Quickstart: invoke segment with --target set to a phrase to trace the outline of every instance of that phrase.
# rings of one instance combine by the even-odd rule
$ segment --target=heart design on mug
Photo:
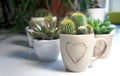
[[[87,50],[87,46],[82,42],[78,43],[67,42],[66,47],[66,51],[69,57],[72,61],[74,64],[78,63],[84,56],[85,55]]]

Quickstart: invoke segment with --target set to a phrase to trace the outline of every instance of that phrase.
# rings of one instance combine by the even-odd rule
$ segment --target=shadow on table
[[[16,51],[9,53],[8,57],[9,56],[10,57],[14,57],[15,58],[29,60],[34,62],[32,63],[28,63],[29,65],[39,68],[41,68],[49,70],[58,71],[62,72],[66,72],[64,65],[61,59],[55,60],[57,61],[49,62],[44,62],[39,60],[39,59],[32,48],[26,51],[22,51],[18,50],[20,51]]]
[[[29,49],[25,51],[21,50],[14,51],[9,53],[8,56],[11,57],[23,59],[31,60],[35,61],[39,61],[39,59],[36,55],[33,49],[31,48],[29,48]]]
[[[13,44],[22,46],[29,47],[29,45],[28,41],[21,40],[17,40],[12,42]]]

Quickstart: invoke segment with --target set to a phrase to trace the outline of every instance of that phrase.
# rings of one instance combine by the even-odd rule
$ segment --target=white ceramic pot
[[[38,56],[41,61],[53,61],[57,60],[59,53],[60,50],[59,39],[53,40],[39,40],[35,39],[33,40],[34,44],[34,47],[36,55]]]
[[[42,21],[44,21],[44,17],[33,17],[32,16],[31,21],[37,22]],[[51,18],[53,19],[53,21],[57,20],[57,17],[55,16]]]
[[[60,37],[60,47],[63,60],[65,66],[67,70],[74,72],[82,72],[86,70],[93,62],[94,61],[98,59],[105,53],[107,46],[107,44],[105,40],[101,38],[96,38],[95,39],[94,34],[82,35],[71,35],[61,34]],[[97,41],[102,41],[100,40],[104,41],[105,45],[103,50],[95,57],[93,57],[93,53],[95,44]]]
[[[103,22],[105,18],[106,13],[105,12],[105,8],[89,8],[87,11],[88,16],[89,16],[95,19],[98,19]]]
[[[25,28],[28,40],[29,46],[32,47],[33,47],[33,37],[29,34],[32,33],[34,31],[28,26],[26,27]],[[29,32],[30,32],[31,33],[29,33]]]
[[[103,59],[107,58],[109,56],[111,49],[113,37],[113,32],[109,33],[111,34],[98,34],[94,36],[97,38],[104,38],[107,42],[107,46],[108,46],[105,52],[100,58]],[[98,43],[96,43],[93,56],[97,56],[102,50],[104,46],[104,43],[102,41]]]

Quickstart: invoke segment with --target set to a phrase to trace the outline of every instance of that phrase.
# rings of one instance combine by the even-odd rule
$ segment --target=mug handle
[[[100,58],[105,52],[107,48],[107,41],[103,38],[95,38],[97,43],[97,41],[102,41],[100,40],[104,41],[105,46],[104,46],[103,50],[97,55],[98,56],[92,57],[93,58],[92,61],[93,62]]]

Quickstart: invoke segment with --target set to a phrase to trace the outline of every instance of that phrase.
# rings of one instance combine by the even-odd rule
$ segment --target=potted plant
[[[33,47],[35,50],[36,54],[39,58],[41,61],[55,61],[57,58],[59,54],[59,49],[60,51],[59,46],[59,31],[57,21],[55,21],[50,17],[52,16],[46,16],[44,20],[44,24],[43,22],[38,24],[39,23],[35,23],[31,21],[30,24],[30,28],[34,31],[32,32],[33,33],[29,32],[33,38],[33,44],[34,42]]]
[[[99,1],[100,0],[91,0],[91,3],[88,9],[87,10],[87,14],[88,16],[93,18],[98,19],[103,22],[105,18],[106,12],[105,11],[105,7],[100,4]]]
[[[97,38],[101,37],[105,39],[107,42],[107,46],[108,46],[105,53],[104,54],[101,58],[103,58],[103,59],[108,57],[111,49],[112,44],[112,40],[114,32],[115,27],[112,27],[109,19],[109,18],[108,14],[105,18],[105,19],[102,23],[99,19],[89,18],[88,18],[87,22],[88,20],[88,24],[92,25],[93,29],[94,29],[95,37]],[[103,47],[102,45],[103,45],[101,41],[101,44],[97,43],[95,47],[95,49],[94,53],[95,51],[94,55],[95,57],[98,53],[99,55],[99,51],[100,53]]]
[[[92,26],[87,24],[86,18],[85,15],[79,12],[74,12],[70,17],[66,17],[61,21],[60,26],[60,45],[61,53],[63,60],[65,66],[68,71],[76,72],[80,72],[85,71],[92,62],[99,58],[103,55],[105,51],[107,46],[106,45],[106,41],[104,39],[98,38],[94,38],[94,35]],[[97,55],[97,56],[93,58],[93,52],[95,44],[98,41],[102,41],[100,40],[104,41],[105,45],[103,51],[98,54],[100,55]]]
[[[29,25],[33,24],[37,24],[44,23],[45,17],[48,16],[50,16],[48,17],[50,18],[46,17],[50,20],[56,21],[57,19],[57,17],[52,15],[51,13],[46,10],[42,9],[40,10],[38,10],[35,15],[35,17],[31,17],[31,18],[28,22],[28,26],[26,26],[25,28],[28,40],[30,48],[31,47],[33,47],[33,40],[32,36],[27,32],[31,32],[32,34],[33,30],[29,27]]]

